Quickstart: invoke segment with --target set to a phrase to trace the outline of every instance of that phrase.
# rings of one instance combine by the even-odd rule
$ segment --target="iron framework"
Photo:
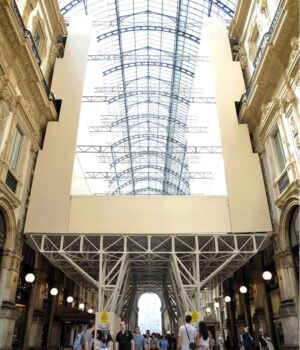
[[[170,235],[69,235],[35,234],[31,235],[32,242],[37,249],[67,275],[85,288],[98,290],[98,310],[108,310],[124,316],[127,310],[121,309],[123,305],[131,306],[133,301],[127,300],[126,295],[133,298],[138,291],[162,291],[166,304],[175,312],[173,316],[182,315],[184,310],[200,310],[203,288],[214,288],[229,277],[255,254],[266,246],[269,240],[267,234],[218,234]]]
[[[101,1],[59,0],[61,11],[64,16],[70,16],[77,13],[85,13],[90,15],[95,29],[97,45],[88,59],[92,62],[99,62],[101,68],[99,73],[100,87],[94,86],[94,94],[85,94],[81,102],[94,103],[94,109],[103,110],[102,105],[109,111],[107,115],[120,117],[98,121],[88,127],[95,146],[77,146],[77,159],[83,169],[83,174],[94,172],[111,174],[106,189],[109,194],[190,194],[190,187],[188,183],[192,177],[188,172],[196,172],[188,168],[187,118],[191,104],[201,103],[209,105],[215,103],[215,99],[193,91],[192,86],[197,62],[209,62],[209,58],[198,54],[204,17],[213,16],[229,21],[233,16],[236,0],[176,0],[115,0]],[[107,139],[111,136],[107,146],[111,157],[101,157],[102,145],[99,152],[96,139]],[[93,162],[98,168],[85,165],[91,163],[91,157],[84,161],[81,157],[92,152],[101,153]],[[203,134],[205,126],[196,124],[194,132]],[[89,183],[97,179],[84,175],[85,180]],[[203,173],[213,173],[212,169],[205,169]],[[104,159],[109,162],[99,169]],[[140,171],[141,166],[145,170],[142,177]],[[157,169],[154,177],[153,168]]]

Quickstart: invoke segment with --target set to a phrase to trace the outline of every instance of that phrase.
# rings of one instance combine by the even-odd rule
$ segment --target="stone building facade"
[[[299,2],[294,0],[239,0],[233,21],[230,26],[228,39],[232,44],[233,59],[240,62],[244,75],[246,92],[237,103],[239,123],[247,123],[252,137],[253,148],[260,156],[273,224],[272,244],[262,253],[256,256],[242,268],[213,295],[210,301],[218,300],[221,311],[215,318],[208,314],[206,320],[220,326],[220,321],[230,337],[238,341],[242,326],[249,325],[256,337],[258,327],[263,327],[272,337],[276,349],[299,348],[299,214],[300,130],[299,45]],[[59,114],[59,105],[50,89],[53,70],[57,58],[62,57],[67,30],[56,0],[0,0],[0,286],[0,349],[23,348],[40,349],[41,344],[55,349],[62,343],[70,345],[76,331],[75,326],[68,326],[68,319],[77,319],[79,323],[90,316],[83,311],[78,315],[78,306],[85,301],[84,310],[96,307],[96,293],[78,286],[27,245],[22,234],[32,179],[38,151],[43,148],[43,139],[48,122],[57,121]],[[273,273],[271,281],[265,282],[261,276],[266,269]],[[26,273],[35,273],[35,282],[31,285],[25,279]],[[58,288],[58,297],[52,298],[50,292],[52,287]],[[239,292],[240,286],[246,284],[249,291],[243,295]],[[231,302],[223,303],[223,295],[231,295]],[[74,300],[67,304],[66,299],[71,292]]]
[[[254,0],[252,1],[239,1],[235,15],[229,30],[232,46],[233,58],[240,61],[245,81],[246,91],[237,105],[239,122],[248,124],[252,139],[253,150],[260,155],[273,227],[272,245],[259,256],[255,256],[250,263],[235,274],[235,285],[231,287],[235,302],[235,314],[231,312],[231,318],[236,318],[235,327],[228,317],[228,325],[231,325],[231,337],[238,337],[244,324],[248,324],[255,335],[259,327],[263,327],[273,338],[277,348],[299,348],[299,189],[300,151],[299,134],[300,122],[299,118],[300,106],[299,67],[299,2],[286,0],[275,1],[269,0]],[[241,283],[248,283],[249,293],[241,297],[238,287]],[[273,276],[270,282],[263,281],[262,274],[265,270],[271,270]],[[240,299],[245,299],[242,306],[238,306]],[[226,285],[230,290],[230,280]],[[227,304],[228,310],[233,307]]]
[[[0,7],[0,286],[0,349],[23,348],[39,348],[47,342],[47,334],[49,334],[48,345],[52,342],[54,346],[59,346],[61,324],[54,321],[54,313],[65,316],[68,305],[64,302],[68,291],[72,293],[76,306],[82,299],[89,300],[90,296],[69,280],[59,271],[49,265],[43,257],[26,244],[23,234],[24,223],[33,174],[38,151],[43,148],[43,140],[48,121],[57,121],[59,114],[59,105],[50,89],[53,70],[57,58],[62,57],[67,33],[66,25],[60,11],[57,1],[39,0],[0,0]],[[59,288],[59,296],[53,301],[49,292],[52,285]],[[27,273],[34,273],[36,279],[32,285],[24,280]],[[87,317],[85,313],[81,316],[82,320]]]

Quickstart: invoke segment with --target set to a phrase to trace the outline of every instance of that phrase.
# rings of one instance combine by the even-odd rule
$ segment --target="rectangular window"
[[[273,137],[273,145],[275,157],[276,165],[279,174],[280,174],[285,167],[286,160],[285,158],[284,151],[280,135],[279,130],[277,130]]]
[[[23,135],[19,128],[17,126],[16,131],[14,138],[12,150],[11,152],[9,164],[11,169],[14,171],[16,171],[20,153],[21,146]]]

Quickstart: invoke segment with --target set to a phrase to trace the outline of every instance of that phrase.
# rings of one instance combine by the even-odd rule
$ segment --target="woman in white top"
[[[209,350],[210,348],[210,341],[209,332],[206,325],[204,321],[200,321],[199,324],[199,331],[197,335],[197,345],[199,350]]]
[[[97,330],[97,333],[96,338],[94,342],[94,349],[97,350],[113,350],[113,342],[112,338],[110,334],[105,335],[99,330]]]

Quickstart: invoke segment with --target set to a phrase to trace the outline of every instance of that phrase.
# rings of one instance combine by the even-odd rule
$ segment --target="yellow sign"
[[[195,311],[192,311],[191,315],[192,317],[192,319],[191,323],[198,323],[199,321],[199,312]]]
[[[107,312],[100,312],[100,323],[108,323],[109,321],[109,313]]]

